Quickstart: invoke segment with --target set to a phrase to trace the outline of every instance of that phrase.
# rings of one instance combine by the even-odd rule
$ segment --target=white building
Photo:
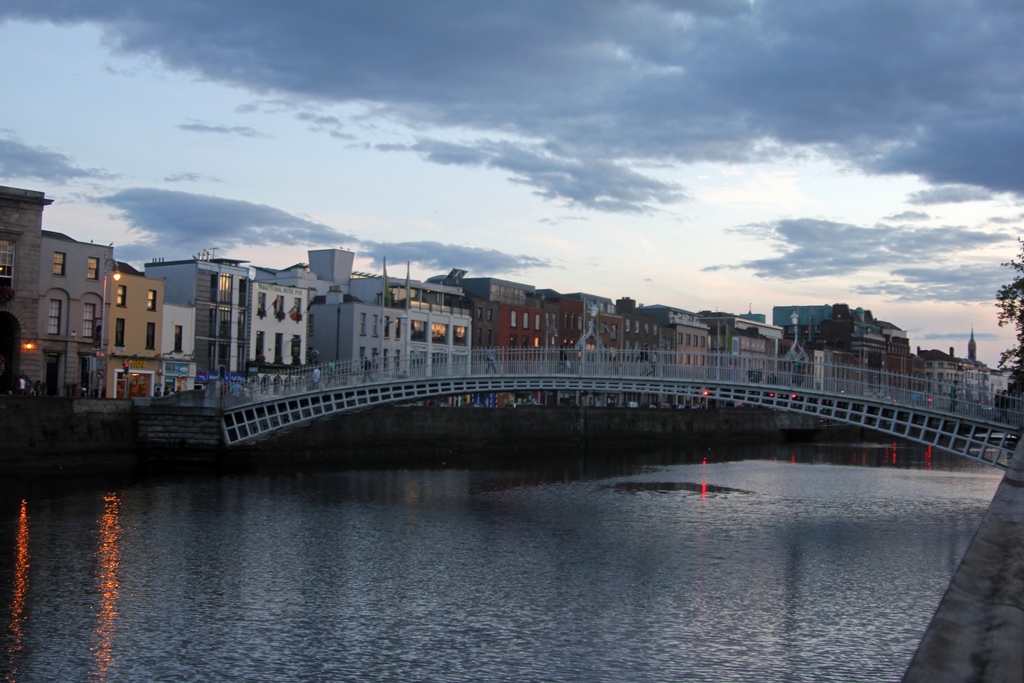
[[[162,376],[160,387],[163,394],[190,390],[194,388],[196,373],[196,363],[194,359],[195,347],[195,307],[165,303],[163,307],[162,347],[163,351]]]
[[[305,364],[307,356],[307,329],[305,317],[308,306],[309,289],[257,281],[252,286],[254,312],[246,360],[257,364],[296,365]]]
[[[249,345],[250,284],[249,269],[242,260],[213,257],[210,252],[201,252],[192,259],[175,261],[158,260],[144,265],[147,277],[159,278],[165,281],[165,303],[195,307],[195,359],[197,366],[197,381],[203,384],[211,373],[241,373],[245,372]]]
[[[413,370],[427,373],[430,368],[468,363],[471,346],[471,311],[463,306],[462,288],[439,283],[392,279],[388,281],[389,296],[384,297],[384,279],[380,277],[354,277],[349,280],[349,294],[338,287],[329,292],[322,300],[318,297],[312,306],[312,339],[320,360],[355,360],[372,368]]]

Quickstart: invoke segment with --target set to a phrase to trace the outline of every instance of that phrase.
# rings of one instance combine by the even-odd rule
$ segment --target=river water
[[[536,455],[516,464],[511,457],[489,469],[362,470],[134,478],[123,481],[7,481],[0,484],[0,619],[4,620],[0,677],[8,681],[564,681],[898,681],[999,484],[1001,471],[910,445],[808,444],[672,452],[643,449],[618,457]]]

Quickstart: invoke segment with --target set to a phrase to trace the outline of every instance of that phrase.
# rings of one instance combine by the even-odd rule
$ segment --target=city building
[[[100,394],[107,371],[102,334],[104,320],[109,310],[111,287],[115,264],[112,247],[78,241],[61,233],[42,230],[40,245],[40,263],[38,286],[38,349],[43,361],[43,372],[38,387],[43,395],[87,396]]]
[[[255,308],[249,340],[249,347],[245,356],[246,363],[254,363],[260,366],[277,365],[298,365],[306,363],[307,327],[305,321],[309,289],[255,281],[252,285],[253,299]]]
[[[214,257],[211,252],[201,252],[191,259],[172,261],[158,260],[145,264],[146,276],[164,280],[167,303],[195,307],[195,341],[196,383],[205,384],[211,375],[245,372],[249,347],[250,282],[248,261]]]
[[[163,361],[162,352],[164,280],[147,277],[125,262],[117,262],[114,269],[119,276],[112,284],[112,297],[110,311],[111,329],[103,335],[109,342],[105,352],[107,360],[107,371],[104,378],[104,396],[119,398],[152,397],[157,387],[162,385]]]
[[[44,361],[39,346],[39,331],[38,322],[40,255],[42,235],[42,216],[44,208],[52,203],[43,192],[0,186],[0,365],[4,365],[0,377],[0,393],[20,390],[19,382],[23,380],[25,384],[41,382],[44,376]]]
[[[459,282],[467,301],[467,307],[476,313],[474,324],[478,327],[476,343],[482,348],[536,348],[544,346],[548,337],[544,329],[547,322],[541,301],[535,294],[535,288],[530,285],[489,277],[473,278],[461,277]]]
[[[195,346],[195,307],[165,303],[163,307],[162,360],[163,358],[161,394],[167,394],[194,389],[196,374],[196,364],[194,358]]]
[[[472,318],[461,287],[443,282],[426,282],[354,273],[341,277],[348,285],[335,285],[323,296],[318,295],[310,306],[312,350],[319,362],[354,360],[368,370],[379,369],[424,372],[435,366],[468,363],[472,342]]]

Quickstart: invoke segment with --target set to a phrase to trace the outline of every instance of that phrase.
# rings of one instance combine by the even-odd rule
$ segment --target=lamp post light
[[[112,281],[116,283],[121,279],[121,274],[117,267],[117,261],[112,258],[105,258],[102,290],[101,295],[100,317],[97,323],[99,328],[94,331],[94,350],[97,358],[96,383],[98,395],[104,395],[106,386],[108,369],[109,343],[108,323],[111,294],[109,290]],[[99,389],[99,384],[103,384],[103,389]],[[113,385],[116,393],[116,381]]]

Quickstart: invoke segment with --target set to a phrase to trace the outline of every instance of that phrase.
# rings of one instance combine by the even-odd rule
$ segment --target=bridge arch
[[[1019,410],[992,412],[991,406],[953,405],[937,406],[906,385],[906,379],[880,376],[849,378],[849,368],[807,365],[797,374],[790,367],[765,368],[761,358],[756,367],[732,359],[728,367],[720,365],[679,366],[664,362],[626,368],[622,363],[591,362],[567,368],[556,354],[531,354],[529,363],[506,363],[493,374],[484,361],[461,366],[453,373],[433,366],[427,374],[408,367],[367,377],[360,370],[340,371],[313,383],[311,369],[295,372],[268,394],[255,384],[240,395],[222,399],[224,441],[229,447],[268,437],[281,430],[296,428],[327,416],[446,396],[499,392],[538,391],[666,394],[755,406],[815,416],[833,423],[857,425],[885,434],[937,448],[1006,469],[1019,437]]]

